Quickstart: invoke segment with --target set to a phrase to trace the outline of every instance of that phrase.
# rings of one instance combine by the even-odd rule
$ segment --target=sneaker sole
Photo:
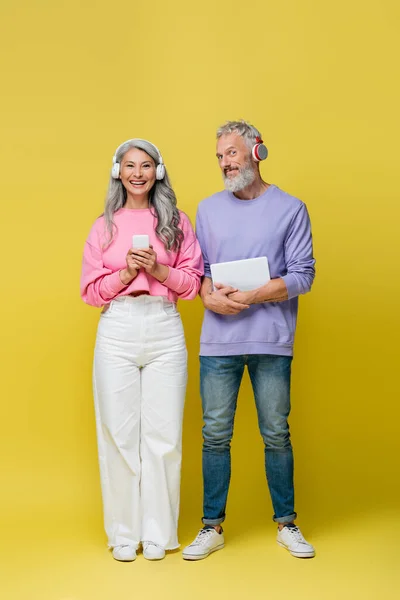
[[[224,544],[219,545],[213,548],[208,552],[204,554],[200,555],[195,555],[182,553],[183,559],[186,560],[193,561],[205,559],[207,557],[212,553],[216,551],[224,548]]]
[[[279,541],[277,541],[277,544],[285,549],[293,556],[299,558],[311,558],[315,557],[315,550],[314,552],[310,552],[298,553],[299,552],[292,551],[285,545]]]
[[[165,557],[165,553],[163,556],[157,557],[152,557],[146,556],[143,552],[143,556],[146,560],[155,561],[163,560]]]

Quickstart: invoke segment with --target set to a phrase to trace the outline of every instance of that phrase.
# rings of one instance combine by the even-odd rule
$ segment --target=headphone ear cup
[[[112,178],[115,179],[119,179],[120,171],[120,163],[116,162],[115,162],[112,167],[111,174]]]
[[[266,146],[262,143],[259,143],[254,145],[252,151],[252,155],[253,159],[257,162],[259,162],[266,159],[268,155],[268,150]]]
[[[161,180],[164,178],[165,174],[165,167],[163,163],[159,163],[156,168],[156,178],[157,180]]]

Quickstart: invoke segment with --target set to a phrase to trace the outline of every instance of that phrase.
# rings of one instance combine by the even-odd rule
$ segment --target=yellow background
[[[188,598],[273,597],[319,600],[366,598],[376,600],[398,597],[399,585],[394,575],[398,565],[399,507],[399,394],[398,390],[399,296],[399,82],[399,4],[395,0],[267,1],[138,2],[1,0],[1,234],[1,384],[2,410],[0,444],[2,489],[0,498],[2,595],[5,599],[77,600],[140,597]],[[187,564],[177,552],[156,565],[140,558],[130,566],[117,563],[105,551],[91,389],[91,363],[98,312],[82,303],[78,292],[82,247],[93,220],[102,212],[114,147],[129,137],[145,137],[160,146],[181,206],[193,220],[199,200],[223,187],[215,158],[215,128],[227,119],[247,118],[261,130],[271,155],[261,168],[265,179],[306,201],[313,223],[317,276],[312,293],[301,299],[293,382],[292,432],[295,449],[297,507],[301,529],[318,550],[313,561],[298,561],[276,546],[252,394],[246,377],[240,397],[233,448],[233,476],[229,500],[225,550],[200,563]],[[197,357],[202,308],[199,300],[181,305],[190,356],[190,376],[185,417],[180,542],[188,544],[200,525],[202,493],[201,472],[201,425]]]

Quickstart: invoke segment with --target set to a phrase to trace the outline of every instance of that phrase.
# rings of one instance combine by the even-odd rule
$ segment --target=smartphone
[[[149,237],[146,233],[142,235],[133,235],[132,238],[132,248],[138,249],[142,249],[149,248]]]

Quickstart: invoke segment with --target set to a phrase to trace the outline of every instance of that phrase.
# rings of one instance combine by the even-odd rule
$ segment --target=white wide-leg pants
[[[95,348],[94,367],[94,391],[100,470],[105,526],[109,547],[127,544],[136,547],[143,541],[151,541],[167,549],[178,548],[177,530],[179,507],[182,425],[187,376],[187,354],[182,323],[175,305],[163,298],[143,295],[136,297],[125,297],[114,300],[100,317]]]

